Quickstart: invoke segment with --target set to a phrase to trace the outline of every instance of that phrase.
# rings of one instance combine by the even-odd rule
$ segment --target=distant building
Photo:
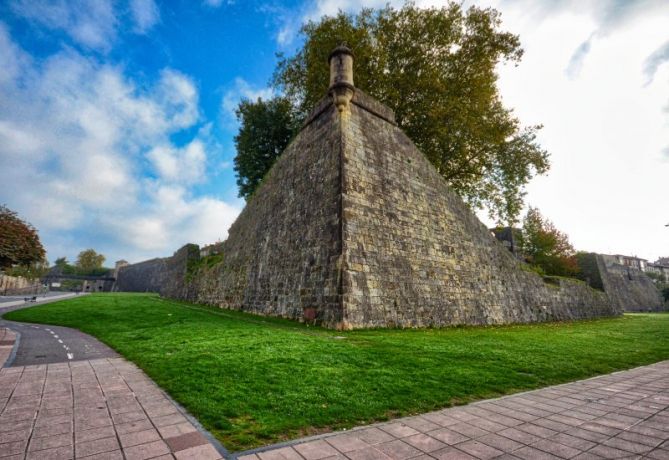
[[[648,261],[645,259],[639,258],[635,256],[627,256],[617,254],[619,255],[614,255],[608,257],[615,257],[617,263],[624,266],[638,269],[642,271],[645,271]]]
[[[664,282],[669,282],[669,258],[661,258],[654,262],[650,262],[646,264],[645,273],[654,273],[658,275],[662,278]]]

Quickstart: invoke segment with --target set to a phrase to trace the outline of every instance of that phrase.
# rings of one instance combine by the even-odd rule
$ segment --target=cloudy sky
[[[223,238],[244,203],[238,197],[232,163],[236,128],[234,109],[241,97],[271,96],[268,82],[276,62],[275,52],[293,53],[300,45],[299,24],[342,9],[353,12],[363,6],[381,7],[387,0],[262,1],[222,0],[189,1],[119,0],[8,0],[0,3],[0,200],[38,228],[51,261],[63,255],[74,261],[78,252],[91,246],[107,256],[109,264],[121,258],[133,261],[168,255],[185,242],[210,243]],[[526,199],[570,236],[577,249],[636,255],[653,260],[669,254],[669,188],[669,5],[666,0],[544,0],[482,0],[468,2],[501,10],[505,28],[519,35],[526,54],[519,66],[500,67],[500,88],[505,101],[525,124],[544,124],[539,141],[551,153],[552,167],[549,175],[532,180]],[[419,6],[438,5],[440,1],[416,1]]]

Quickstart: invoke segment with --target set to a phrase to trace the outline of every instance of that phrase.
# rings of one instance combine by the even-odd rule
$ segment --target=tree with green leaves
[[[40,265],[45,261],[46,251],[42,245],[37,231],[30,223],[26,222],[19,217],[17,213],[11,210],[4,205],[0,205],[0,269],[9,269],[16,266],[23,267],[31,267],[35,265]]]
[[[272,82],[292,104],[301,120],[327,92],[329,83],[328,54],[343,42],[355,52],[355,85],[395,110],[398,124],[416,144],[456,192],[474,209],[486,208],[496,221],[514,224],[523,205],[524,187],[535,174],[545,173],[549,169],[548,154],[537,144],[536,135],[541,126],[523,127],[512,111],[503,105],[498,89],[496,68],[499,63],[518,64],[523,54],[518,36],[501,30],[500,14],[495,9],[472,7],[465,11],[459,3],[452,2],[441,8],[420,9],[410,2],[398,10],[389,6],[378,10],[364,9],[357,14],[342,13],[306,23],[301,30],[305,39],[303,47],[292,57],[281,56]],[[253,172],[252,181],[264,175],[266,162],[247,159]],[[240,132],[255,131],[255,119],[243,120]],[[249,154],[262,158],[267,153],[255,148]],[[240,169],[238,174],[242,184],[249,180]],[[281,151],[277,145],[264,147],[270,151]],[[273,119],[271,125],[283,123],[278,119]]]
[[[273,164],[287,146],[295,134],[299,125],[294,111],[290,101],[282,97],[276,97],[265,101],[260,98],[256,101],[242,100],[236,112],[241,127],[234,139],[237,152],[234,161],[234,169],[237,174],[237,184],[239,188],[239,196],[246,198],[251,196]]]
[[[544,218],[537,208],[530,207],[523,221],[519,244],[522,253],[527,263],[537,268],[544,274],[559,276],[573,276],[577,274],[579,269],[574,249],[565,233],[560,232],[551,221]]]
[[[104,270],[103,265],[106,259],[104,255],[98,253],[93,249],[87,249],[79,253],[75,265],[78,273],[83,274],[97,274]]]

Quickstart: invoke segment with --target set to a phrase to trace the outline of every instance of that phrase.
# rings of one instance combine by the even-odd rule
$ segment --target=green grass
[[[285,321],[172,301],[145,294],[95,294],[5,314],[6,319],[69,326],[92,334],[141,367],[231,450],[240,450],[304,435],[431,410],[478,399],[559,383],[645,364],[669,358],[669,314],[639,314],[604,320],[497,327],[464,327],[435,330],[376,330],[336,332]]]

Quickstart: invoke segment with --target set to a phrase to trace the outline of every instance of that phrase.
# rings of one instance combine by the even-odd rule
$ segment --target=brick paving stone
[[[365,448],[369,446],[369,444],[353,434],[346,434],[332,437],[326,439],[326,441],[340,452],[344,453]]]
[[[613,447],[634,454],[642,454],[649,451],[653,448],[647,445],[629,441],[627,440],[616,437],[603,441],[602,445]]]
[[[530,423],[520,425],[516,428],[527,433],[534,435],[541,438],[545,438],[553,436],[557,434],[558,432],[554,430],[541,426]]]
[[[397,438],[401,438],[411,436],[419,433],[420,432],[400,422],[396,422],[380,426],[379,428],[393,436]]]
[[[456,448],[450,446],[435,452],[431,453],[430,455],[438,460],[476,460],[476,458]]]
[[[424,418],[443,427],[446,427],[455,424],[459,423],[459,420],[447,416],[441,413],[435,412],[436,413],[431,413],[423,415],[423,419]]]
[[[304,460],[292,447],[285,447],[271,450],[266,452],[261,452],[257,454],[260,460]],[[238,460],[242,460],[248,456],[243,456],[238,458]],[[254,460],[253,458],[248,460]]]
[[[473,438],[479,437],[488,434],[488,431],[482,429],[464,422],[455,425],[451,425],[449,428],[450,430],[455,431],[463,435]]]
[[[83,457],[95,454],[117,450],[120,448],[116,437],[111,437],[107,438],[97,439],[91,441],[77,442],[75,445],[75,452],[77,457]]]
[[[441,425],[430,421],[422,417],[418,416],[419,417],[414,417],[402,419],[402,423],[423,433],[437,429],[441,427]]]
[[[170,448],[162,441],[160,440],[149,443],[125,448],[123,450],[127,460],[144,460],[170,453]]]
[[[213,448],[210,444],[205,444],[194,447],[181,451],[173,453],[177,460],[216,460],[221,459],[221,457],[217,450]]]
[[[486,460],[494,458],[503,454],[503,452],[476,440],[471,440],[459,444],[455,446],[459,449],[482,460]]]
[[[111,426],[104,426],[106,427],[94,428],[89,430],[79,431],[75,432],[75,442],[78,443],[112,437],[116,436],[115,435],[115,429]]]
[[[208,444],[208,440],[200,433],[196,431],[188,433],[183,434],[173,437],[164,439],[170,448],[172,452],[176,452],[197,446],[202,445]]]
[[[435,430],[428,433],[428,435],[446,444],[452,445],[469,440],[470,438],[460,433],[450,430],[447,428],[440,428],[442,429]]]
[[[574,460],[600,460],[604,458],[602,457],[589,452],[584,452],[571,459]]]
[[[48,437],[36,438],[32,438],[28,447],[28,451],[35,451],[44,450],[50,448],[60,447],[64,446],[68,446],[72,444],[72,438],[71,434],[67,433]]]
[[[395,440],[390,442],[376,445],[375,448],[387,455],[387,456],[396,460],[403,460],[416,457],[422,454],[421,450],[416,449],[402,440]]]
[[[524,447],[524,444],[518,442],[502,436],[492,433],[478,438],[477,440],[491,447],[495,448],[504,452],[509,453],[514,451],[520,448]]]
[[[508,438],[521,443],[526,444],[531,444],[541,439],[541,438],[535,435],[519,430],[516,428],[509,428],[499,432],[497,434]]]
[[[178,424],[165,426],[163,427],[158,427],[158,431],[163,438],[168,438],[173,437],[192,432],[197,431],[193,425],[189,423],[180,423]]]
[[[573,457],[583,452],[583,451],[577,448],[556,442],[548,439],[545,439],[531,445],[531,447],[535,448],[554,455],[563,458],[568,459]]]
[[[554,455],[532,447],[527,446],[514,451],[513,455],[525,460],[563,460],[559,457]]]
[[[367,447],[367,448],[351,451],[345,455],[351,460],[392,460],[391,458],[379,450],[373,447]]]
[[[26,457],[26,460],[69,460],[74,458],[72,446],[68,446],[64,447],[60,447],[39,451],[33,452],[29,452]]]
[[[122,447],[124,448],[146,443],[154,441],[161,439],[159,433],[154,429],[150,429],[146,430],[126,433],[124,434],[119,434],[119,439]]]
[[[327,457],[336,455],[338,452],[331,446],[322,440],[317,440],[295,445],[294,447],[297,452],[307,460],[319,460]]]
[[[92,455],[92,456],[85,457],[85,460],[123,460],[124,458],[121,450],[116,450],[114,451],[106,452]]]
[[[586,451],[596,445],[596,443],[580,438],[571,435],[566,433],[561,433],[549,439],[564,445],[578,449],[582,451]]]
[[[640,444],[646,445],[654,448],[663,443],[663,439],[658,438],[637,433],[629,431],[624,431],[619,434],[615,437]]]
[[[444,443],[430,436],[421,433],[402,439],[407,443],[426,453],[429,453],[441,449],[447,445]]]
[[[119,435],[123,434],[137,431],[141,431],[153,428],[153,426],[149,420],[145,419],[140,421],[131,422],[122,424],[114,425],[115,430]]]
[[[354,433],[356,436],[368,444],[372,445],[390,441],[394,439],[391,435],[375,427],[358,430],[357,429]]]
[[[669,459],[669,450],[660,449],[656,449],[646,454],[647,458],[649,458],[657,460],[664,460]]]

